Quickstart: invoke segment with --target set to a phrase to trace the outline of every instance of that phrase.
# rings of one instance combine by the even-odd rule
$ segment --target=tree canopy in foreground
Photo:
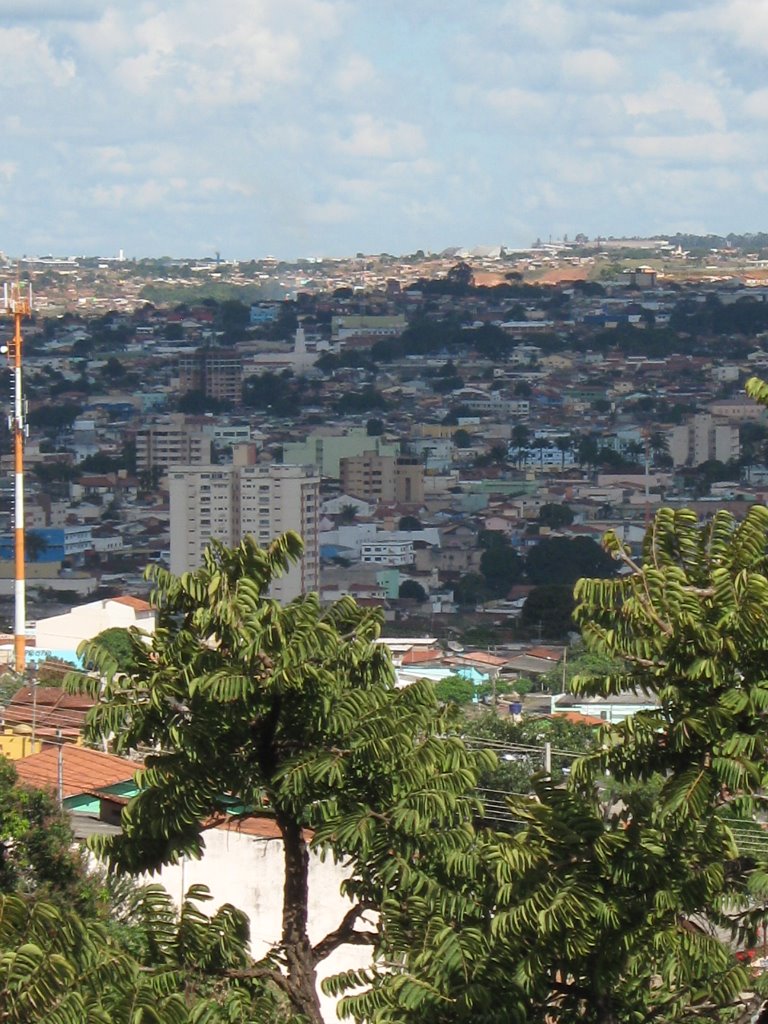
[[[613,537],[607,544],[628,572],[618,578],[583,580],[578,584],[576,617],[582,625],[587,651],[619,662],[615,672],[576,679],[572,688],[584,694],[611,694],[638,687],[654,699],[658,707],[601,730],[597,750],[578,761],[564,788],[543,776],[535,783],[536,797],[510,797],[510,814],[516,823],[508,834],[479,829],[470,848],[438,866],[425,866],[413,899],[389,907],[387,968],[347,976],[338,984],[367,984],[368,988],[345,999],[346,1008],[365,1021],[573,1021],[600,1024],[749,1019],[767,986],[734,957],[736,947],[755,947],[765,925],[768,893],[768,848],[760,828],[768,771],[768,508],[755,506],[740,525],[725,511],[703,525],[689,511],[660,510],[646,536],[641,565]],[[604,772],[621,788],[621,802],[607,796]]]
[[[414,863],[443,859],[472,841],[479,803],[473,792],[480,772],[494,761],[489,753],[469,750],[452,730],[452,711],[440,707],[429,681],[397,690],[387,648],[377,644],[380,617],[345,598],[323,609],[316,595],[305,595],[284,606],[267,596],[270,583],[302,551],[299,537],[287,533],[264,551],[249,536],[234,550],[213,543],[201,568],[178,578],[153,565],[158,625],[150,640],[132,632],[135,660],[127,675],[109,648],[94,641],[82,653],[103,675],[78,679],[99,700],[88,723],[91,737],[113,736],[117,752],[139,747],[151,751],[139,779],[140,792],[122,813],[123,835],[102,840],[100,849],[113,867],[137,873],[202,852],[203,822],[221,810],[224,798],[273,817],[283,839],[285,864],[282,928],[273,953],[261,966],[261,973],[286,997],[294,1011],[310,1021],[320,1021],[316,966],[333,950],[347,942],[381,947],[384,927],[360,927],[359,920],[367,909],[381,910],[387,900],[412,893]],[[351,871],[345,893],[354,900],[334,931],[313,945],[307,934],[309,845],[345,861]]]

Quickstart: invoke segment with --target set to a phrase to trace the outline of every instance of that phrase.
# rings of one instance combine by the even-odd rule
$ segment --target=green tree
[[[561,471],[564,471],[565,467],[565,457],[568,452],[572,451],[574,442],[572,437],[569,435],[567,436],[558,436],[555,440],[555,447],[561,452]]]
[[[115,382],[125,377],[126,373],[125,367],[117,357],[111,356],[107,361],[102,370],[103,375],[113,382]]]
[[[438,700],[444,703],[452,703],[458,705],[465,705],[472,702],[474,695],[474,687],[472,681],[461,675],[455,674],[446,677],[435,684],[435,693]]]
[[[490,594],[495,597],[505,597],[511,588],[522,580],[525,564],[523,559],[504,537],[505,542],[483,551],[480,562],[480,571],[485,581]]]
[[[573,512],[567,504],[549,502],[541,506],[538,516],[538,520],[541,525],[556,529],[560,527],[569,525],[573,522],[574,516]]]
[[[543,539],[528,551],[526,558],[526,571],[530,582],[539,585],[573,585],[580,577],[610,577],[616,573],[617,565],[608,553],[591,538],[583,537],[574,538],[558,537],[549,537]]]
[[[24,542],[25,560],[33,562],[37,562],[48,549],[49,545],[44,535],[33,530],[29,530],[25,532]]]
[[[88,877],[85,858],[79,848],[74,847],[68,818],[59,810],[50,794],[38,789],[19,785],[15,767],[6,758],[0,757],[0,892],[7,893],[18,891],[72,908],[83,914],[93,915],[96,911],[96,893]]]
[[[733,955],[736,941],[754,947],[768,917],[768,843],[756,822],[768,781],[768,508],[754,505],[740,525],[725,511],[702,525],[689,510],[661,509],[646,536],[642,564],[635,562],[614,536],[607,543],[626,571],[615,579],[582,580],[578,585],[576,617],[582,625],[586,650],[619,667],[574,679],[574,689],[585,696],[640,690],[654,699],[658,707],[600,730],[594,750],[578,760],[564,788],[545,776],[532,780],[537,799],[513,796],[508,800],[508,833],[483,831],[451,862],[423,866],[422,900],[391,908],[389,970],[374,976],[368,990],[346,1000],[357,1017],[382,1022],[407,1012],[409,1021],[568,1021],[598,1024],[744,1019],[757,1011],[765,996],[766,980],[752,977]],[[621,802],[605,801],[605,772],[621,787]]]
[[[420,531],[424,528],[422,523],[416,516],[410,515],[403,515],[398,522],[398,530],[403,531]]]
[[[526,598],[521,611],[521,624],[529,634],[538,638],[559,639],[566,637],[568,633],[575,630],[572,615],[575,607],[571,587],[553,584],[547,584],[534,587]]]
[[[598,460],[599,447],[597,439],[592,435],[587,435],[579,438],[577,446],[577,458],[580,466],[594,467]]]
[[[456,604],[462,606],[473,606],[489,600],[490,593],[484,577],[476,573],[468,573],[461,576],[453,585],[453,597]]]
[[[531,443],[531,431],[526,425],[517,423],[512,429],[511,436],[511,444],[514,448],[516,453],[515,463],[518,468],[521,466],[523,459],[529,448]]]
[[[455,431],[452,438],[454,444],[457,448],[464,449],[471,447],[472,441],[471,436],[467,430],[461,428]]]
[[[117,936],[115,926],[82,918],[71,909],[16,895],[0,894],[0,1011],[6,1024],[145,1024],[248,1024],[255,1019],[288,1020],[287,1016],[269,995],[261,995],[247,952],[247,919],[232,907],[224,904],[210,919],[196,905],[209,897],[202,886],[189,891],[178,916],[169,897],[159,886],[148,886],[138,893],[128,918],[136,951],[127,950],[125,927]]]
[[[404,599],[410,599],[423,604],[427,599],[427,593],[422,585],[418,581],[407,579],[399,586],[398,597]]]
[[[249,536],[233,551],[215,543],[207,550],[202,568],[178,578],[157,566],[150,567],[159,624],[147,647],[134,646],[140,666],[127,677],[98,643],[85,644],[81,652],[105,677],[76,677],[71,681],[101,699],[91,714],[89,733],[93,738],[113,736],[117,752],[140,746],[150,749],[140,791],[122,814],[123,835],[104,839],[98,846],[114,868],[137,872],[202,852],[202,823],[219,807],[224,794],[272,814],[283,841],[285,864],[281,937],[260,970],[307,1021],[321,1022],[316,983],[317,964],[344,943],[382,944],[383,930],[356,928],[366,908],[382,909],[399,892],[413,862],[471,832],[477,802],[471,792],[488,756],[467,750],[451,732],[450,710],[440,710],[431,683],[423,681],[398,691],[386,648],[376,644],[380,618],[346,598],[324,609],[315,595],[305,595],[284,606],[266,596],[270,582],[301,554],[301,540],[288,533],[262,551]],[[351,875],[345,890],[356,902],[331,933],[312,945],[307,932],[310,845],[347,861]]]

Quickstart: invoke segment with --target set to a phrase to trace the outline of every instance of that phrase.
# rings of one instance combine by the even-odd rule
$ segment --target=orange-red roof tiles
[[[132,608],[137,611],[151,611],[152,607],[149,603],[142,599],[127,595],[109,599],[115,603],[119,603]]]
[[[443,657],[443,653],[440,649],[430,648],[412,648],[405,653],[402,658],[402,665],[407,665],[418,664],[436,661]]]
[[[63,798],[68,798],[130,780],[141,765],[132,761],[89,749],[64,745],[62,752],[63,762]],[[38,753],[18,760],[14,763],[20,782],[33,787],[56,791],[58,784],[58,747],[52,746]]]

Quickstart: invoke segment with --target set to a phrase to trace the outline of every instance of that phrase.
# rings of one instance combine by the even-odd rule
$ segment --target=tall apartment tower
[[[138,473],[155,468],[165,469],[175,465],[210,464],[212,453],[212,428],[210,424],[204,426],[199,417],[190,417],[178,412],[164,416],[158,417],[136,433],[136,464]]]
[[[243,373],[242,358],[236,350],[211,348],[183,354],[179,358],[179,387],[181,392],[202,391],[207,397],[232,402],[237,404],[241,401]]]
[[[372,451],[355,456],[339,459],[342,492],[368,501],[407,504],[422,504],[424,500],[424,466],[417,457],[382,455]]]
[[[694,467],[712,459],[727,462],[740,457],[740,434],[738,425],[718,420],[708,413],[699,413],[690,418],[686,423],[674,427],[670,435],[669,450],[675,467],[689,465]]]
[[[203,552],[210,540],[217,539],[231,547],[250,533],[262,547],[284,531],[293,530],[303,536],[304,558],[273,584],[269,594],[281,601],[289,601],[302,593],[319,590],[319,564],[318,531],[320,476],[310,467],[257,463],[239,455],[236,447],[233,465],[176,467],[169,472],[171,545],[170,568],[176,575],[194,569],[202,563]]]

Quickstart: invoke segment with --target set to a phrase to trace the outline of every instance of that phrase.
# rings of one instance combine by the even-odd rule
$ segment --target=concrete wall
[[[214,899],[201,907],[208,916],[224,903],[231,903],[248,914],[251,928],[251,948],[255,958],[262,958],[279,938],[282,918],[283,848],[281,839],[265,839],[243,834],[234,830],[212,829],[205,832],[205,854],[200,861],[186,860],[181,864],[164,867],[159,874],[146,878],[148,882],[160,882],[178,904],[191,885],[207,884]],[[338,926],[352,903],[338,891],[347,873],[329,857],[324,862],[314,853],[310,859],[309,890],[309,938],[314,944]],[[320,979],[342,971],[362,967],[370,963],[369,947],[342,946],[318,966]],[[321,995],[324,1017],[329,1022],[336,1021],[335,999]],[[365,931],[365,922],[357,927]]]
[[[51,648],[60,651],[75,651],[82,641],[92,639],[105,629],[114,627],[127,628],[134,625],[149,633],[154,632],[154,615],[150,612],[137,612],[129,605],[124,604],[117,600],[107,599],[72,608],[70,612],[38,620],[35,629],[36,647]]]

